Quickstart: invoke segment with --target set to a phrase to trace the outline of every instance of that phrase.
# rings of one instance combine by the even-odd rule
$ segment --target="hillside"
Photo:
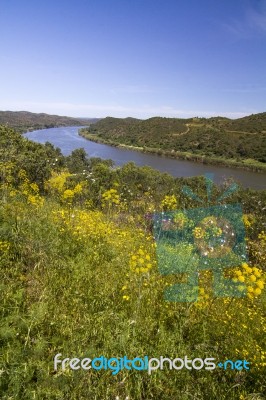
[[[174,118],[166,118],[156,117],[145,120],[106,118],[99,121],[88,129],[82,130],[81,134],[89,139],[101,141],[112,144],[139,147],[146,151],[151,151],[180,158],[182,154],[189,158],[199,158],[204,157],[211,159],[215,159],[226,162],[228,161],[250,166],[259,169],[264,167],[266,162],[266,113],[261,113],[238,119],[233,120],[221,117],[180,119]]]
[[[262,400],[265,389],[266,242],[265,223],[266,191],[239,190],[221,201],[220,218],[216,214],[217,207],[199,208],[198,200],[184,191],[185,185],[209,206],[214,206],[225,190],[230,193],[228,182],[221,188],[212,185],[201,177],[185,179],[159,173],[148,167],[138,167],[131,162],[117,169],[107,160],[88,158],[82,149],[76,149],[66,158],[50,144],[41,145],[30,141],[10,128],[0,126],[0,311],[0,341],[1,345],[0,390],[2,400],[88,400],[200,399]],[[77,370],[62,367],[62,362],[55,368],[55,357],[61,360],[76,357],[91,361],[90,372],[83,367]],[[242,239],[241,254],[237,255],[229,235],[243,231],[242,221],[246,229],[246,242]],[[223,274],[209,263],[203,271],[201,261],[213,260],[211,252],[218,250],[223,263]],[[241,202],[244,214],[234,213],[229,217],[227,208]],[[108,367],[99,366],[100,356],[109,359]],[[156,369],[156,358],[164,357],[163,368]],[[153,368],[141,370],[143,357]],[[212,371],[206,368],[209,356],[213,363]],[[244,262],[244,247],[248,253],[248,264]],[[213,191],[209,201],[205,186]],[[242,368],[244,359],[251,369]],[[223,367],[219,366],[226,360],[233,360]],[[186,362],[192,370],[187,370],[182,359]],[[127,359],[127,368],[121,363]],[[214,397],[209,396],[210,387]],[[213,247],[204,247],[210,242]],[[227,217],[230,221],[228,231]]]
[[[16,112],[10,111],[0,111],[0,125],[7,125],[21,132],[29,130],[48,128],[52,127],[65,126],[82,126],[90,124],[98,121],[100,119],[92,118],[93,119],[74,118],[63,116],[44,114],[46,113],[33,113],[25,111],[20,111]]]

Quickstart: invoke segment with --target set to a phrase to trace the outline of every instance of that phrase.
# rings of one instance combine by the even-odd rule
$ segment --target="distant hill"
[[[74,118],[63,116],[44,114],[46,113],[33,113],[25,111],[20,111],[16,112],[10,111],[0,111],[0,125],[7,125],[21,132],[24,132],[30,130],[48,128],[52,127],[67,126],[76,126],[89,125],[100,120],[96,118],[87,119],[83,118]]]
[[[191,118],[187,119],[155,117],[145,120],[141,120],[130,118],[123,119],[107,117],[90,126],[90,128],[82,130],[82,135],[90,139],[117,145],[123,145],[137,147],[147,151],[151,151],[179,158],[182,154],[186,154],[187,159],[191,155],[193,159],[203,157],[216,158],[221,160],[229,160],[240,163],[244,160],[247,165],[266,163],[266,113],[261,113],[234,120],[222,117],[202,118]]]

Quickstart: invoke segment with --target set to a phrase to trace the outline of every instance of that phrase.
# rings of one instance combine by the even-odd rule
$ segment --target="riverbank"
[[[128,149],[145,153],[149,153],[171,158],[181,160],[191,161],[208,165],[213,165],[220,166],[237,168],[257,172],[266,172],[266,165],[258,161],[252,159],[238,160],[228,159],[217,157],[213,157],[190,153],[191,152],[181,152],[173,150],[165,150],[156,148],[146,147],[140,147],[118,143],[108,140],[104,139],[100,137],[95,134],[91,134],[82,130],[84,129],[79,129],[79,135],[86,139],[90,140],[96,143],[104,144],[115,147]]]

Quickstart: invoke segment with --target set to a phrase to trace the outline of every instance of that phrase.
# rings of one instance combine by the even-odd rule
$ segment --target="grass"
[[[48,183],[46,196],[40,196],[37,186],[32,187],[25,174],[21,173],[21,185],[15,188],[8,178],[2,189],[2,199],[0,211],[1,228],[0,232],[1,248],[1,321],[0,330],[1,352],[1,371],[0,392],[3,400],[22,400],[35,399],[45,400],[126,399],[139,400],[162,399],[166,400],[215,399],[239,400],[244,399],[263,399],[266,384],[263,369],[265,365],[265,290],[260,296],[240,299],[216,298],[211,293],[212,273],[200,274],[200,297],[196,303],[166,302],[163,296],[163,291],[183,277],[161,275],[157,268],[155,243],[142,217],[133,212],[129,203],[126,213],[118,187],[102,194],[99,208],[91,207],[87,193],[85,202],[80,202],[81,190],[77,185],[73,190],[73,195],[62,185],[57,189]],[[158,370],[150,375],[145,371],[132,371],[124,370],[113,376],[110,370],[93,371],[53,370],[53,358],[58,353],[62,353],[63,357],[129,357],[182,357],[197,358],[214,357],[217,361],[245,359],[251,362],[251,371],[193,370]],[[259,264],[265,257],[266,238],[262,235],[259,244],[261,251],[257,258]],[[249,276],[244,269],[239,272],[248,283]],[[246,219],[247,226],[252,230],[253,219]],[[163,203],[166,208],[169,199],[165,198]],[[187,255],[186,248],[180,249]]]

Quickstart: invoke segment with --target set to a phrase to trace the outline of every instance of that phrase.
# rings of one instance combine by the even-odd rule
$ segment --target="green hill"
[[[65,126],[82,126],[90,124],[100,120],[95,118],[90,119],[76,118],[67,117],[65,116],[51,115],[43,113],[33,113],[25,111],[20,111],[16,112],[10,111],[0,111],[0,125],[7,125],[18,130],[22,132],[29,130],[48,128],[52,127]]]
[[[266,158],[266,113],[262,113],[238,119],[232,120],[228,118],[219,117],[205,118],[193,118],[185,119],[156,117],[145,120],[130,119],[106,118],[101,120],[87,129],[82,130],[81,134],[90,139],[117,145],[123,145],[137,147],[143,150],[156,152],[160,154],[170,155],[174,157],[182,157],[182,155],[194,159],[207,159],[231,165],[233,163],[245,166],[250,166],[259,169],[265,168]]]
[[[225,125],[227,129],[231,129],[236,131],[254,133],[266,133],[266,112],[263,113],[255,114],[245,117],[234,120],[231,120],[227,123]]]
[[[43,145],[32,142],[10,128],[0,126],[0,342],[1,348],[0,371],[0,400],[126,400],[183,400],[198,399],[263,400],[265,391],[266,242],[265,223],[266,191],[240,189],[221,201],[221,217],[215,216],[216,202],[224,193],[230,194],[229,181],[222,187],[213,186],[210,202],[203,177],[177,178],[129,163],[114,169],[110,161],[87,157],[84,150],[78,148],[66,157],[49,143]],[[230,236],[236,231],[238,245],[242,220],[246,229],[245,247],[248,254],[248,263],[241,263],[235,252]],[[206,262],[218,250],[222,269],[215,269],[209,264],[204,271],[200,266],[203,249]],[[241,202],[244,216],[234,214],[228,228],[226,207]],[[184,190],[184,184],[207,205],[208,218],[196,199]],[[161,241],[156,220],[162,217],[159,229],[164,234]],[[144,356],[151,368],[142,370]],[[55,357],[66,362],[55,365]],[[108,362],[105,367],[101,361],[103,356]],[[230,264],[225,266],[223,256]]]

